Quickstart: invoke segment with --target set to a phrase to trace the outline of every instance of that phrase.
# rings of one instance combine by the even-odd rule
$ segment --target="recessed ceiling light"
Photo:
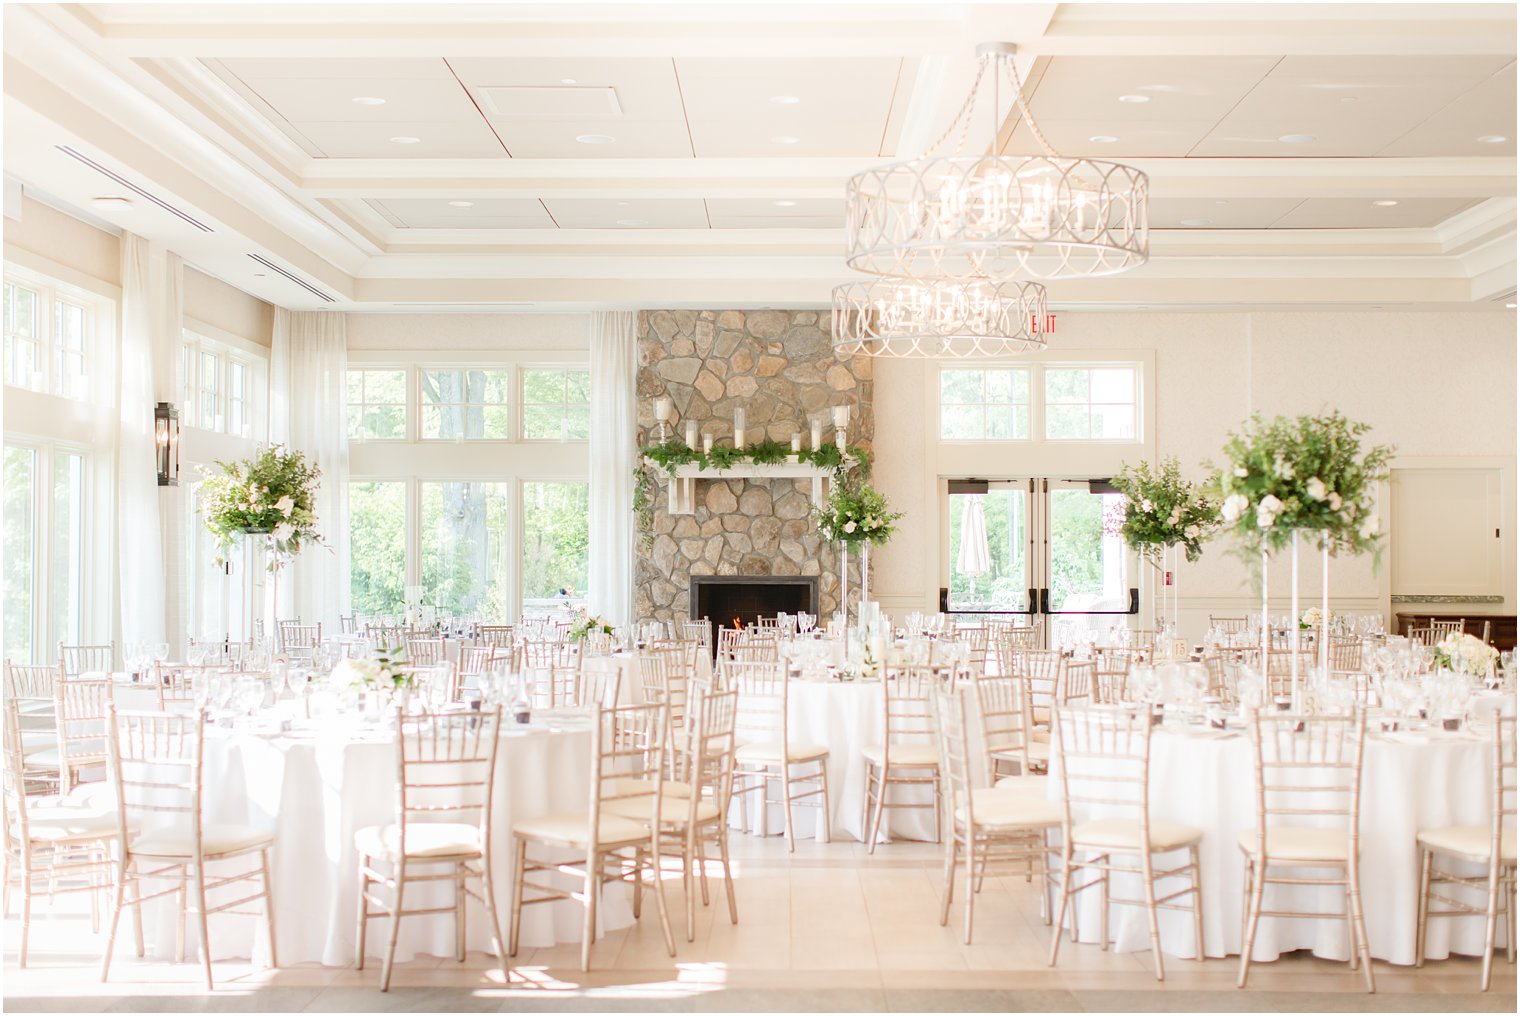
[[[577,84],[577,79],[571,78],[562,78],[560,83],[564,85],[573,85]]]
[[[1126,103],[1146,103],[1150,101],[1150,97],[1146,95],[1134,94],[1126,94],[1118,97],[1118,101]]]
[[[619,201],[615,204],[620,207],[628,207],[631,203],[627,201]]]
[[[1352,103],[1358,101],[1358,97],[1354,96],[1343,96],[1338,100],[1343,103]]]
[[[1089,142],[1104,144],[1114,143],[1118,141],[1119,137],[1108,135],[1096,135],[1089,138]]]
[[[473,201],[465,200],[451,200],[447,202],[449,206],[461,208],[472,207],[474,203]]]
[[[1517,304],[1512,302],[1506,304],[1506,309],[1517,309]]]
[[[420,138],[409,136],[397,136],[389,139],[391,143],[405,145],[420,143]]]
[[[1181,220],[1181,225],[1188,227],[1205,227],[1211,225],[1211,220],[1204,218],[1188,218]]]
[[[616,224],[620,226],[635,227],[648,225],[648,221],[643,219],[617,219]]]
[[[386,104],[387,100],[381,97],[365,96],[358,96],[351,99],[354,104],[366,106],[377,106]]]
[[[800,101],[799,97],[791,95],[778,95],[770,97],[769,102],[780,105],[789,105],[798,104]]]
[[[1389,199],[1380,199],[1372,202],[1373,205],[1379,207],[1391,207],[1395,206],[1399,203],[1397,200]]]
[[[253,276],[255,278],[263,278],[267,277],[267,273],[254,273]]]
[[[92,197],[91,204],[99,208],[122,211],[129,210],[133,207],[131,200],[122,196],[108,196]]]
[[[1226,200],[1220,199],[1213,202],[1217,205],[1228,205],[1230,201]]]
[[[776,200],[772,202],[775,207],[794,207],[798,203],[794,200],[789,200],[783,199],[781,200]]]
[[[1278,137],[1278,140],[1283,143],[1296,144],[1308,143],[1316,140],[1316,136],[1305,134],[1289,134]]]
[[[787,136],[775,136],[770,139],[772,143],[783,145],[790,145],[798,143],[799,139],[795,137]]]
[[[1499,144],[1508,140],[1507,136],[1499,135],[1484,135],[1476,138],[1477,142],[1488,144]]]
[[[602,134],[586,134],[576,136],[575,140],[580,143],[591,145],[603,145],[615,143],[615,138],[611,136]]]

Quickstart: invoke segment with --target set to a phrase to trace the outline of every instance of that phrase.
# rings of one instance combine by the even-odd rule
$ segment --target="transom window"
[[[523,373],[523,440],[573,441],[586,440],[589,434],[590,387],[589,371],[570,369],[525,369]]]
[[[941,401],[940,436],[949,440],[1021,440],[1029,437],[1029,370],[1020,368],[974,369],[946,369],[941,372]]]
[[[406,438],[407,412],[406,369],[351,369],[346,373],[348,437],[352,440],[401,440]]]
[[[8,265],[3,288],[3,312],[5,384],[79,400],[89,399],[88,373],[96,329],[101,327],[96,301],[74,288]]]
[[[191,331],[185,331],[181,360],[181,420],[184,425],[253,440],[263,440],[263,414],[259,403],[267,359]]]
[[[1136,369],[1126,366],[1104,366],[1100,367],[1046,367],[1045,372],[1046,417],[1045,435],[1048,440],[1133,440],[1136,435]]]
[[[512,375],[508,369],[456,369],[452,370],[423,370],[421,378],[422,400],[421,435],[422,439],[471,439],[510,440],[509,394]]]

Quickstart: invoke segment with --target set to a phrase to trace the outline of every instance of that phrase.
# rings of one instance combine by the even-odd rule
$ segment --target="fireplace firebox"
[[[775,616],[778,612],[817,614],[818,592],[818,576],[738,576],[692,575],[690,579],[690,596],[689,617],[697,620],[709,618],[714,629],[736,625],[747,626],[763,616]]]

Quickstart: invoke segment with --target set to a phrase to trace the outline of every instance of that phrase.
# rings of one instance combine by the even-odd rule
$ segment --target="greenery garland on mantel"
[[[654,466],[675,478],[679,466],[695,464],[704,470],[725,470],[747,464],[760,466],[785,464],[795,453],[798,463],[832,471],[836,482],[852,469],[863,479],[869,476],[871,465],[870,451],[850,444],[842,453],[837,444],[824,444],[817,449],[792,452],[790,446],[779,441],[767,440],[742,448],[715,445],[708,453],[689,446],[681,439],[672,438],[662,443],[641,448],[639,465],[634,469],[635,483],[633,510],[637,516],[642,546],[647,551],[653,546]]]

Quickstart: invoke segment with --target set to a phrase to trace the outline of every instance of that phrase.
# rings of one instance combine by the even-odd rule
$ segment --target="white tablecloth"
[[[1398,964],[1414,963],[1419,879],[1418,829],[1452,825],[1488,825],[1492,798],[1493,752],[1491,739],[1435,732],[1427,739],[1402,734],[1394,741],[1369,732],[1363,770],[1361,884],[1371,955]],[[1253,758],[1248,738],[1240,732],[1224,736],[1205,730],[1188,733],[1166,729],[1154,734],[1151,751],[1150,802],[1152,819],[1184,823],[1206,830],[1201,846],[1205,953],[1209,956],[1239,955],[1245,876],[1237,835],[1256,828]],[[1257,935],[1253,958],[1269,962],[1281,953],[1306,948],[1327,959],[1349,959],[1349,941],[1344,921],[1262,918]],[[1450,953],[1481,954],[1484,938],[1482,920],[1454,918],[1430,921],[1426,952],[1428,959],[1443,959]],[[1344,895],[1334,888],[1268,886],[1263,908],[1338,912]],[[1144,907],[1113,907],[1109,930],[1121,951],[1149,949],[1149,934]],[[1192,916],[1186,911],[1160,911],[1159,924],[1164,952],[1181,957],[1194,956]],[[1081,893],[1078,929],[1082,941],[1097,942],[1099,900],[1096,890]],[[1115,879],[1112,895],[1141,899],[1138,879]],[[1060,780],[1052,778],[1050,794],[1060,795]],[[1163,881],[1161,895],[1173,886]]]
[[[861,815],[866,792],[866,763],[862,752],[867,746],[881,745],[885,727],[881,682],[877,681],[817,681],[793,679],[788,685],[789,739],[792,744],[817,744],[830,749],[827,763],[831,838],[864,841],[867,826]],[[881,840],[894,836],[917,840],[934,840],[934,819],[931,809],[888,808],[881,819]],[[792,807],[796,838],[822,838],[819,817],[822,810],[806,803]],[[759,793],[747,794],[742,816],[736,807],[733,825],[759,831]],[[933,797],[929,787],[892,787],[889,801],[931,804]],[[774,835],[784,830],[780,806],[771,806],[763,828]],[[779,796],[779,789],[772,787],[771,796]]]
[[[394,821],[397,798],[396,744],[392,738],[335,730],[311,736],[269,736],[209,728],[205,749],[205,820],[271,826],[276,834],[272,856],[278,958],[282,965],[311,962],[349,966],[354,960],[357,896],[357,859],[353,834],[362,827]],[[572,718],[558,722],[563,729],[504,727],[497,758],[492,815],[492,863],[498,912],[504,938],[508,927],[513,873],[511,827],[516,820],[586,807],[589,792],[590,728]],[[580,939],[583,910],[572,902],[526,907],[522,921],[522,946],[535,947]],[[406,918],[402,923],[396,956],[399,961],[421,954],[452,956],[454,919],[445,914]],[[267,957],[260,919],[214,914],[210,920],[213,958]],[[144,908],[148,941],[157,956],[174,955],[174,910],[167,902]],[[614,885],[606,891],[599,914],[604,931],[631,924],[627,893]],[[492,940],[482,906],[470,900],[467,915],[468,949],[489,952]],[[366,952],[378,956],[384,948],[388,924],[384,918],[371,922]],[[408,906],[429,905],[428,893],[450,894],[446,883],[407,889]],[[186,935],[190,953],[195,953],[196,933]]]

